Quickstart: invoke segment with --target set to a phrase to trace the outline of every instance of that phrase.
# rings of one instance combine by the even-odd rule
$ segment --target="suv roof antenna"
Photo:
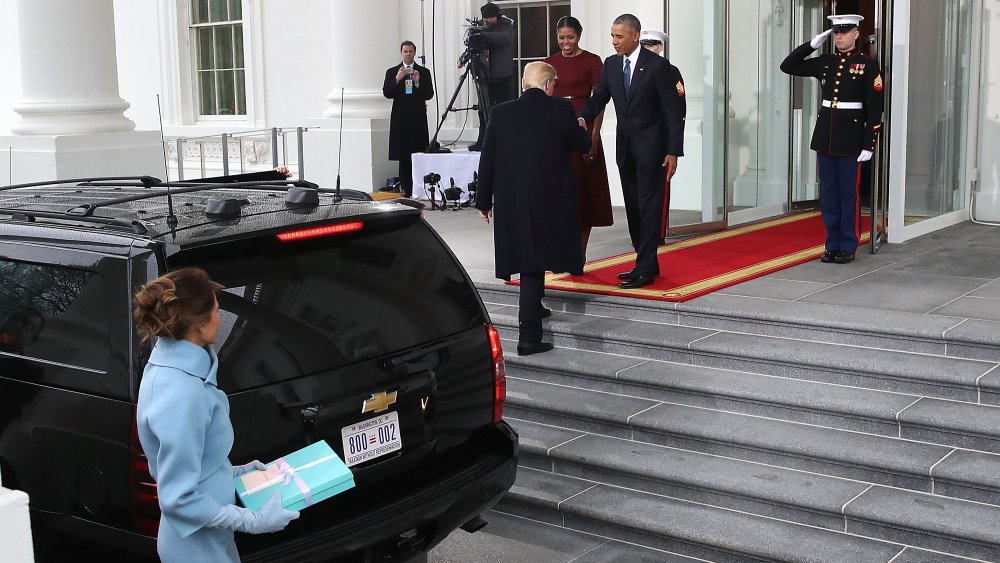
[[[342,200],[340,189],[341,187],[341,180],[340,173],[342,149],[343,121],[344,115],[343,111],[344,103],[344,89],[342,86],[341,93],[341,101],[340,116],[338,150],[338,162],[336,184],[336,190],[334,199],[336,203]]]
[[[168,214],[167,221],[168,226],[172,231],[176,226],[178,221],[173,209],[171,192],[170,190],[169,175],[166,150],[164,139],[162,112],[159,93],[156,95],[161,141],[161,149],[163,152],[164,176],[168,181],[165,186],[167,191]],[[180,156],[178,156],[178,164],[180,167]]]

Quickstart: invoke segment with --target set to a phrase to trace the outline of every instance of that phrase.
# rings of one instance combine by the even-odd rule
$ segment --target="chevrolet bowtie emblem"
[[[397,401],[397,391],[390,392],[392,393],[381,392],[372,394],[370,398],[365,400],[363,403],[362,413],[373,412],[377,413],[385,411]]]

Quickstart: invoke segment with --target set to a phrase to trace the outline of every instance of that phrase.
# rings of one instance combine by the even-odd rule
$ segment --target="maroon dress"
[[[573,161],[582,227],[609,226],[613,224],[613,219],[607,171],[602,143],[599,137],[593,149],[597,156],[593,161],[587,161],[584,154],[573,152]],[[603,64],[599,56],[584,50],[578,56],[567,57],[558,52],[543,60],[556,69],[558,79],[552,96],[568,98],[571,102],[577,115],[589,98],[602,70]],[[587,130],[593,134],[593,124]]]

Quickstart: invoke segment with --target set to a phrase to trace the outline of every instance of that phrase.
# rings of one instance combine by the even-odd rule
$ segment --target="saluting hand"
[[[810,41],[810,45],[813,49],[817,49],[822,46],[826,39],[831,35],[833,30],[831,28],[817,35]]]

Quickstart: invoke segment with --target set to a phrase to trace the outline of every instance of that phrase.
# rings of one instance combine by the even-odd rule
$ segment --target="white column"
[[[385,70],[400,61],[399,45],[401,40],[400,17],[401,0],[368,0],[364,2],[331,2],[329,31],[332,60],[331,76],[332,88],[326,96],[328,105],[322,116],[308,120],[307,125],[313,129],[304,148],[306,162],[334,162],[333,166],[311,169],[308,180],[332,187],[340,176],[344,188],[372,191],[385,185],[385,180],[398,174],[397,162],[388,161],[388,138],[391,101],[383,97],[381,89]],[[362,33],[358,30],[373,18],[377,14],[378,33]]]
[[[12,108],[22,117],[11,128],[12,133],[20,135],[51,135],[132,131],[136,125],[122,114],[130,105],[119,96],[115,44],[113,0],[17,0],[23,99]]]
[[[326,97],[330,105],[322,116],[330,118],[340,116],[342,88],[344,96],[344,118],[387,118],[392,104],[382,94],[381,89],[385,69],[400,60],[399,37],[399,0],[375,0],[362,2],[338,2],[331,6],[330,36],[333,61],[331,72],[333,79],[333,88]],[[377,12],[378,33],[361,33],[358,28],[368,23]],[[391,4],[389,9],[382,8],[378,4]]]

